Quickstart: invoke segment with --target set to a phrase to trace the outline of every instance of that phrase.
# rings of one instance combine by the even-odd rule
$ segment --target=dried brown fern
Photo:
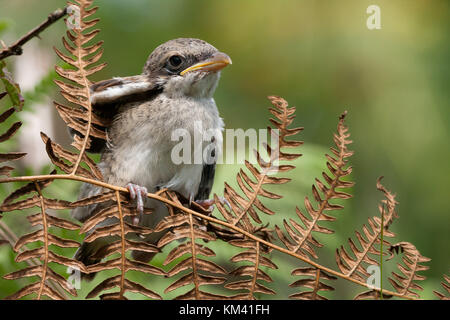
[[[32,294],[36,294],[36,299],[40,299],[45,296],[55,299],[67,299],[66,292],[76,296],[76,291],[70,287],[64,278],[50,268],[49,263],[53,262],[71,267],[76,266],[80,267],[77,262],[56,254],[50,250],[50,245],[55,245],[61,247],[76,247],[80,245],[75,241],[61,238],[49,232],[49,226],[70,230],[79,229],[76,224],[48,214],[46,209],[64,209],[64,201],[48,199],[43,196],[42,190],[50,184],[51,180],[43,180],[38,182],[32,182],[18,189],[5,198],[0,208],[0,212],[6,212],[36,207],[40,207],[40,213],[34,214],[27,217],[32,227],[41,226],[38,230],[18,238],[9,228],[1,222],[1,232],[3,236],[18,254],[15,258],[17,262],[25,261],[30,267],[5,275],[4,279],[18,279],[36,276],[41,280],[28,285],[6,299],[17,299]],[[7,91],[0,93],[0,100],[8,94],[14,107],[8,109],[0,115],[0,123],[4,122],[17,111],[22,109],[24,102],[19,85],[13,81],[12,77],[6,69],[4,61],[0,61],[0,77]],[[21,126],[21,122],[17,121],[4,133],[0,137],[0,143],[9,140]],[[16,152],[12,153],[0,154],[0,162],[18,160],[27,154]],[[0,176],[9,176],[13,168],[8,166],[2,166],[0,170]],[[44,245],[31,250],[27,248],[27,244],[33,243],[39,241]],[[13,201],[28,195],[27,199],[15,202]],[[38,193],[32,197],[30,193]]]
[[[143,236],[153,233],[151,229],[130,224],[126,220],[127,217],[136,215],[131,207],[126,206],[122,203],[127,202],[124,196],[120,195],[119,190],[114,192],[109,192],[89,198],[80,200],[71,205],[76,206],[99,204],[94,211],[91,217],[84,222],[80,232],[88,234],[84,241],[89,243],[104,237],[106,243],[96,254],[95,258],[102,259],[117,253],[120,257],[111,259],[91,265],[86,268],[86,273],[95,273],[107,270],[116,269],[120,270],[120,274],[106,279],[96,286],[86,297],[88,299],[100,295],[100,299],[126,299],[125,292],[133,292],[142,294],[153,299],[162,299],[159,295],[141,285],[126,278],[126,273],[131,270],[142,272],[147,274],[162,275],[166,274],[160,269],[147,264],[129,259],[126,255],[128,251],[136,250],[155,253],[160,251],[158,248],[145,242],[132,240],[128,237],[136,234]],[[101,294],[101,292],[112,289],[118,287],[118,292],[107,293]],[[150,214],[151,210],[145,210],[143,214]]]
[[[7,69],[4,61],[0,61],[0,79],[4,86],[5,91],[0,93],[0,100],[1,100],[8,95],[13,105],[13,106],[4,111],[0,114],[0,124],[1,124],[8,120],[17,110],[21,110],[24,101],[21,95],[20,88],[18,84],[14,82],[11,75]],[[12,138],[21,126],[23,122],[19,121],[15,121],[5,132],[0,133],[0,144]],[[9,232],[9,228],[0,220],[0,240],[3,244],[6,243],[13,244],[16,237]],[[9,152],[7,153],[0,153],[0,163],[8,162],[20,159],[26,155],[26,153]],[[4,166],[0,166],[0,177],[4,176],[9,177],[14,168],[5,164]],[[0,212],[0,219],[2,218],[1,211]]]
[[[289,238],[285,235],[280,227],[275,226],[278,237],[289,250],[307,257],[308,255],[316,259],[318,258],[314,248],[323,246],[323,244],[316,240],[313,236],[313,232],[329,234],[333,233],[334,231],[318,224],[322,221],[334,221],[335,217],[325,214],[325,211],[329,211],[342,209],[343,205],[333,204],[328,201],[335,199],[347,199],[351,198],[351,194],[336,190],[353,187],[353,182],[341,180],[350,175],[352,171],[352,167],[348,166],[349,157],[353,155],[353,152],[348,150],[347,145],[353,142],[348,138],[351,137],[345,124],[346,111],[339,117],[339,121],[337,127],[337,131],[334,135],[335,148],[330,148],[335,157],[326,154],[327,162],[326,164],[332,176],[325,172],[322,173],[325,183],[316,178],[316,185],[312,185],[312,192],[317,205],[316,210],[307,196],[304,201],[309,217],[305,214],[297,207],[296,212],[301,222],[301,224],[291,218],[289,222],[283,220],[284,228],[289,236]],[[333,290],[332,287],[321,282],[321,278],[328,280],[335,278],[318,269],[310,268],[300,268],[292,271],[293,275],[313,276],[313,279],[302,279],[294,282],[290,285],[296,287],[303,285],[313,290],[290,295],[291,297],[299,299],[326,299],[318,293],[321,290]]]
[[[332,176],[325,172],[321,172],[326,184],[316,178],[316,185],[311,186],[314,198],[317,204],[316,210],[307,196],[304,201],[309,217],[297,207],[296,212],[302,224],[292,219],[288,222],[283,220],[285,229],[290,238],[290,240],[277,225],[275,228],[278,236],[283,243],[289,250],[306,256],[308,255],[317,258],[314,248],[324,246],[313,237],[313,232],[329,234],[333,233],[334,231],[318,224],[322,221],[334,221],[335,218],[324,213],[328,211],[343,209],[342,205],[329,203],[331,199],[347,199],[352,198],[350,194],[338,190],[336,189],[351,188],[355,183],[341,180],[350,175],[353,167],[347,166],[348,159],[354,152],[347,150],[347,145],[353,142],[348,139],[350,135],[344,121],[345,121],[346,112],[340,116],[337,131],[334,135],[334,141],[337,148],[330,148],[335,157],[325,154],[328,160],[326,164]],[[322,197],[319,193],[322,192]]]
[[[64,149],[64,148],[59,145],[51,140],[45,133],[41,132],[41,137],[43,141],[46,145],[46,152],[53,164],[67,174],[71,174],[73,166],[72,164],[76,162],[79,157],[79,155]],[[88,167],[89,167],[90,171],[82,167],[78,167],[76,175],[87,178],[95,178],[101,180],[102,175],[100,171],[97,167],[94,161],[84,154],[83,158]]]
[[[437,291],[433,291],[436,296],[441,300],[450,300],[450,277],[446,275],[444,275],[444,278],[445,282],[441,282],[442,286],[446,292],[446,293],[443,294],[443,293]]]
[[[400,272],[392,272],[392,276],[388,278],[389,281],[397,292],[402,296],[413,296],[420,299],[419,293],[411,290],[423,290],[423,288],[414,281],[418,281],[425,280],[425,277],[416,273],[427,270],[430,268],[421,264],[431,260],[421,255],[414,245],[408,242],[400,242],[390,246],[389,251],[397,254],[402,253],[403,255],[402,260],[404,265],[398,263],[397,265]]]
[[[267,162],[263,160],[259,152],[255,151],[257,161],[260,169],[246,160],[245,164],[252,176],[251,178],[242,168],[237,175],[237,182],[245,197],[242,196],[225,182],[225,198],[231,206],[230,211],[216,199],[217,208],[229,223],[234,226],[238,226],[247,231],[270,239],[270,231],[261,226],[253,225],[252,220],[258,224],[262,223],[257,211],[270,215],[275,213],[261,203],[258,197],[263,197],[273,199],[281,199],[280,195],[268,191],[263,188],[271,184],[276,185],[288,183],[291,179],[274,177],[273,175],[279,172],[288,172],[296,167],[292,165],[281,164],[277,161],[289,161],[297,159],[302,154],[286,153],[283,149],[297,147],[303,144],[303,141],[289,140],[285,138],[295,135],[304,129],[302,128],[289,128],[295,117],[295,107],[288,107],[287,101],[279,97],[269,96],[272,106],[269,111],[276,119],[269,119],[273,126],[268,128],[271,137],[276,139],[277,146],[264,144],[269,157]],[[267,256],[272,249],[250,239],[230,240],[230,244],[247,250],[231,257],[233,263],[244,261],[250,262],[250,265],[241,266],[233,270],[230,274],[237,277],[245,277],[245,279],[232,282],[224,286],[229,289],[246,291],[232,297],[238,299],[255,299],[255,293],[274,294],[275,292],[257,281],[272,282],[271,277],[260,268],[265,267],[276,269],[278,268]]]
[[[251,300],[256,299],[255,293],[258,293],[274,295],[276,292],[257,281],[273,282],[272,278],[267,273],[262,270],[262,266],[273,269],[278,269],[278,267],[266,256],[272,251],[271,248],[265,246],[257,241],[249,240],[232,240],[229,243],[237,247],[244,248],[247,250],[234,255],[231,259],[232,262],[236,263],[244,261],[250,262],[250,265],[241,266],[230,272],[230,275],[237,277],[246,277],[246,279],[232,282],[225,285],[225,288],[233,290],[243,290],[247,292],[234,295],[232,299],[240,299]]]
[[[164,292],[167,293],[188,285],[193,285],[192,289],[185,293],[177,296],[175,299],[193,299],[197,300],[214,299],[225,299],[226,297],[221,295],[215,294],[202,290],[201,286],[222,284],[226,279],[220,275],[226,274],[226,270],[215,263],[198,256],[203,256],[207,258],[215,256],[215,252],[203,244],[199,244],[198,241],[208,242],[216,240],[214,235],[207,232],[205,226],[199,223],[198,219],[191,214],[176,210],[157,225],[155,232],[160,232],[165,230],[169,230],[158,242],[159,249],[170,243],[183,241],[169,252],[163,264],[167,265],[175,261],[176,263],[166,275],[171,278],[181,273],[186,270],[191,270],[185,274],[166,288]],[[168,197],[181,204],[171,192]]]
[[[352,256],[345,250],[344,246],[336,250],[336,261],[338,266],[342,273],[349,277],[356,279],[363,282],[370,276],[366,269],[366,265],[379,265],[378,257],[382,254],[377,246],[381,245],[381,236],[382,230],[380,217],[375,216],[368,219],[368,225],[363,225],[363,236],[359,231],[355,231],[357,242],[360,249],[351,237],[348,241]],[[381,177],[377,182],[377,188],[383,193],[386,198],[379,205],[379,210],[381,215],[383,215],[383,244],[388,247],[390,243],[384,238],[396,236],[387,229],[394,219],[398,217],[395,210],[397,203],[395,196],[388,191],[381,183]]]
[[[65,54],[56,48],[53,49],[61,59],[72,67],[65,69],[59,66],[55,67],[57,73],[67,81],[54,80],[61,89],[61,95],[75,107],[69,107],[55,102],[56,109],[69,128],[76,131],[72,145],[80,152],[77,154],[67,151],[43,135],[43,139],[46,144],[47,152],[52,162],[67,174],[76,175],[102,180],[102,175],[93,162],[85,152],[90,149],[92,138],[106,140],[106,132],[100,128],[105,125],[105,121],[92,112],[90,87],[92,83],[88,77],[104,68],[106,64],[96,64],[101,58],[103,52],[102,48],[103,40],[88,46],[88,43],[99,33],[99,29],[88,31],[96,25],[99,19],[86,20],[97,11],[98,7],[91,7],[93,0],[77,0],[76,4],[80,12],[80,23],[71,30],[67,30],[66,37],[62,38],[63,45],[69,54]],[[89,167],[90,171],[80,167],[83,162]]]
[[[36,276],[41,280],[26,286],[6,299],[17,299],[32,294],[36,294],[36,299],[40,299],[44,296],[54,299],[65,299],[64,294],[58,289],[62,288],[73,296],[77,295],[76,290],[70,286],[64,277],[53,271],[49,264],[55,263],[80,270],[84,270],[84,266],[79,262],[57,254],[52,251],[50,246],[53,245],[64,248],[78,247],[79,243],[70,239],[64,239],[49,232],[49,228],[54,227],[67,230],[75,230],[80,229],[78,225],[74,223],[49,214],[47,210],[51,209],[56,210],[66,209],[69,204],[61,200],[49,199],[43,196],[42,190],[51,183],[47,180],[43,182],[32,182],[17,190],[6,199],[0,207],[0,211],[7,212],[28,209],[36,207],[40,209],[39,213],[33,214],[26,217],[32,226],[40,226],[36,231],[26,234],[19,238],[14,247],[14,250],[19,253],[15,260],[19,262],[30,260],[42,262],[40,264],[31,266],[21,270],[13,272],[4,276],[5,279],[13,280],[28,277]],[[24,246],[36,242],[42,242],[42,245],[36,248],[20,251]],[[23,196],[27,196],[25,200],[14,201]],[[57,283],[59,287],[55,288],[52,283]]]

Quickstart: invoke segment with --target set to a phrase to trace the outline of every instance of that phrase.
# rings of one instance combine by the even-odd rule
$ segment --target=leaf
[[[400,272],[392,272],[392,275],[388,279],[396,291],[403,296],[414,296],[412,297],[420,298],[419,294],[415,291],[421,291],[424,289],[414,281],[422,281],[426,279],[426,277],[418,274],[418,272],[427,270],[430,268],[421,264],[432,260],[421,255],[414,245],[408,242],[400,242],[390,246],[389,251],[393,254],[398,254],[402,253],[403,255],[402,259],[403,265],[399,263],[397,265]]]
[[[301,211],[297,206],[296,213],[301,223],[293,219],[287,220],[283,219],[283,225],[287,235],[283,231],[283,229],[277,226],[275,228],[278,237],[289,250],[307,257],[318,258],[314,248],[324,246],[313,237],[313,233],[317,233],[332,234],[334,231],[319,224],[323,221],[333,221],[336,219],[324,212],[338,210],[343,208],[339,205],[328,202],[333,199],[350,199],[351,195],[342,191],[337,191],[354,186],[352,182],[342,180],[351,174],[352,169],[348,164],[348,158],[353,155],[353,152],[348,150],[347,146],[353,142],[349,139],[350,135],[345,124],[345,117],[347,113],[345,111],[339,118],[337,129],[337,133],[334,134],[335,148],[330,148],[335,157],[326,154],[327,161],[326,165],[330,169],[331,177],[327,172],[322,172],[325,183],[316,178],[316,184],[312,186],[312,190],[315,202],[317,204],[315,209],[312,201],[306,196],[304,202],[309,216]]]
[[[24,99],[21,93],[21,90],[19,86],[13,79],[11,73],[7,70],[5,61],[0,61],[0,80],[2,81],[14,107],[17,111],[21,111],[23,107],[24,103]]]
[[[368,225],[363,225],[363,232],[355,231],[356,241],[350,238],[348,239],[351,255],[342,247],[336,250],[336,261],[341,272],[346,275],[365,283],[370,274],[366,270],[366,264],[371,265],[378,265],[381,252],[376,246],[381,244],[381,232],[383,228],[384,234],[383,240],[386,247],[390,244],[385,238],[396,236],[387,229],[394,219],[398,217],[395,209],[398,203],[393,195],[382,186],[380,177],[377,182],[377,189],[384,193],[385,199],[382,200],[378,208],[381,216],[383,214],[383,227],[381,226],[381,221],[380,217],[373,217],[368,219]]]

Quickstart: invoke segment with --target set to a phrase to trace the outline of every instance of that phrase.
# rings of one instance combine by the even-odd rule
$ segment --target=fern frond
[[[291,251],[307,257],[308,255],[316,259],[318,258],[314,247],[320,248],[324,245],[313,237],[314,232],[329,234],[335,231],[318,224],[322,221],[334,221],[335,217],[325,214],[325,211],[329,211],[342,209],[343,206],[328,202],[333,199],[348,199],[352,196],[341,189],[353,187],[354,183],[350,181],[343,181],[342,179],[350,175],[352,171],[352,167],[348,165],[348,158],[352,156],[353,152],[348,150],[347,146],[353,142],[349,139],[350,135],[345,124],[346,111],[339,117],[339,121],[337,127],[337,131],[334,135],[335,148],[330,148],[335,157],[328,154],[325,155],[327,159],[326,165],[330,172],[331,176],[326,172],[322,172],[325,183],[316,178],[316,184],[312,186],[312,192],[318,208],[315,208],[309,198],[305,197],[304,203],[309,217],[296,206],[296,213],[302,223],[300,223],[291,218],[289,221],[283,220],[283,225],[288,235],[285,235],[281,228],[275,225],[275,229],[278,237],[287,248]],[[313,276],[313,279],[304,279],[298,280],[290,285],[295,287],[303,285],[313,290],[298,293],[291,295],[292,298],[301,299],[326,299],[317,292],[320,290],[333,290],[332,287],[321,282],[321,278],[331,280],[335,277],[326,274],[318,269],[312,268],[301,268],[293,270],[292,274],[295,275]]]
[[[45,133],[41,132],[41,138],[46,145],[46,151],[52,163],[60,169],[67,174],[71,174],[73,168],[72,164],[76,162],[79,156],[79,155],[66,150],[58,144],[52,141]],[[94,161],[85,154],[83,154],[82,159],[86,164],[90,170],[90,171],[80,166],[77,171],[77,175],[82,177],[91,178],[93,177],[99,180],[102,180],[102,175],[100,171]]]
[[[120,270],[120,274],[106,279],[95,287],[86,297],[87,299],[97,297],[99,294],[101,299],[126,299],[125,292],[132,292],[139,293],[153,299],[161,299],[160,295],[126,278],[126,273],[130,270],[156,275],[165,275],[164,271],[160,269],[138,261],[130,260],[126,255],[127,252],[136,250],[152,253],[156,253],[160,250],[153,245],[145,242],[131,240],[126,236],[137,234],[144,236],[152,233],[152,229],[133,225],[127,222],[126,218],[135,215],[133,208],[125,206],[121,203],[127,202],[124,196],[121,196],[118,191],[113,192],[109,192],[72,203],[72,207],[86,205],[99,204],[95,209],[91,217],[84,222],[80,232],[88,234],[84,240],[88,243],[101,238],[105,239],[107,244],[94,254],[93,258],[101,260],[106,258],[106,260],[86,267],[86,273],[95,273],[107,270],[116,269]],[[112,289],[118,287],[120,291],[106,294],[101,294],[103,291]],[[119,254],[119,258],[108,259],[109,255],[115,254]],[[143,214],[150,214],[151,210],[146,209]]]
[[[340,249],[336,249],[336,261],[339,268],[343,274],[363,282],[370,276],[366,269],[366,264],[371,265],[379,265],[379,261],[374,257],[378,257],[382,254],[376,246],[381,244],[381,228],[383,228],[384,238],[383,242],[387,247],[391,244],[385,239],[396,235],[387,229],[394,219],[398,217],[395,209],[398,202],[395,200],[395,196],[393,195],[381,185],[382,176],[377,180],[377,189],[384,193],[385,199],[381,201],[378,208],[383,218],[383,227],[381,225],[381,218],[376,216],[368,219],[368,225],[363,225],[363,235],[359,231],[355,231],[356,238],[356,242],[350,237],[348,241],[353,258],[345,249],[342,245]],[[359,249],[357,245],[359,243]]]
[[[291,171],[296,166],[279,163],[279,161],[291,161],[297,159],[302,154],[288,153],[283,149],[297,147],[303,144],[303,141],[287,140],[288,137],[293,136],[300,132],[304,128],[289,128],[295,117],[295,107],[288,107],[287,101],[279,97],[269,96],[272,106],[269,111],[275,118],[269,119],[273,126],[268,128],[272,141],[276,140],[276,145],[264,145],[269,157],[268,162],[264,160],[256,150],[255,152],[259,169],[248,161],[244,162],[250,174],[241,169],[237,176],[237,182],[244,195],[242,196],[225,182],[225,198],[230,205],[231,210],[225,207],[215,194],[215,200],[218,209],[224,217],[231,225],[239,227],[251,233],[261,233],[270,238],[270,232],[263,226],[254,226],[252,221],[261,225],[262,221],[258,215],[258,211],[273,216],[273,211],[266,207],[259,198],[280,199],[280,195],[266,190],[264,186],[284,184],[290,181],[290,178],[275,177],[275,173]],[[255,293],[274,294],[273,290],[260,283],[260,281],[272,282],[271,277],[260,268],[264,266],[275,270],[277,267],[266,255],[271,251],[259,242],[244,238],[245,239],[232,239],[228,243],[246,250],[232,257],[231,262],[236,263],[242,261],[250,262],[250,265],[241,266],[230,272],[230,276],[243,277],[247,279],[235,281],[227,284],[224,287],[233,290],[243,290],[247,293],[241,293],[231,297],[235,299],[255,299]]]
[[[167,265],[180,258],[167,274],[167,276],[172,277],[177,275],[186,270],[191,270],[167,287],[164,292],[167,293],[188,285],[193,285],[193,288],[183,294],[177,296],[175,299],[187,299],[191,300],[206,299],[225,299],[228,297],[204,291],[201,287],[207,285],[217,285],[221,284],[225,281],[225,277],[219,276],[226,274],[226,270],[220,266],[213,262],[198,256],[211,257],[215,256],[215,252],[205,245],[197,243],[198,239],[207,242],[216,240],[215,236],[205,230],[205,227],[198,222],[196,218],[189,214],[178,212],[176,214],[168,216],[159,223],[155,230],[157,232],[168,230],[158,242],[158,247],[161,248],[170,243],[177,241],[183,242],[169,252],[163,264]]]
[[[69,239],[65,239],[50,233],[49,228],[54,227],[66,230],[78,230],[79,226],[72,222],[51,215],[47,213],[48,209],[60,210],[69,208],[70,203],[60,200],[48,199],[43,196],[42,189],[49,185],[49,181],[31,183],[17,190],[5,199],[0,209],[1,211],[6,212],[31,208],[36,207],[40,208],[40,212],[35,214],[29,215],[27,218],[32,226],[42,226],[38,230],[24,235],[18,239],[13,249],[18,253],[15,260],[18,262],[33,260],[33,264],[21,270],[5,275],[4,278],[10,280],[14,280],[28,277],[37,276],[40,280],[23,288],[6,299],[17,299],[32,294],[36,294],[36,299],[40,299],[44,296],[54,299],[65,299],[64,293],[61,293],[61,288],[75,297],[77,295],[76,290],[68,284],[65,278],[54,271],[49,265],[52,262],[82,271],[85,270],[84,265],[78,261],[64,257],[53,252],[50,246],[54,245],[63,248],[69,248],[78,247],[80,244],[76,241]],[[39,241],[43,244],[34,249],[28,249],[24,250],[25,246]],[[30,196],[24,200],[12,202],[21,196]],[[42,261],[42,264],[33,265],[37,261]],[[51,283],[56,283],[58,287],[55,288]],[[31,196],[32,192],[36,195]]]
[[[287,153],[281,150],[283,148],[294,148],[304,143],[300,141],[290,140],[286,140],[287,137],[292,136],[300,132],[304,128],[288,128],[295,116],[295,107],[288,107],[288,102],[279,97],[271,96],[269,98],[273,107],[268,109],[276,119],[269,119],[274,128],[268,126],[270,136],[277,140],[277,146],[270,146],[266,144],[265,147],[270,158],[268,162],[264,161],[259,153],[255,151],[259,169],[254,165],[245,160],[245,165],[250,173],[250,175],[241,169],[237,176],[237,182],[244,195],[241,195],[229,185],[225,183],[224,197],[231,206],[231,211],[223,205],[215,194],[216,205],[218,209],[227,221],[233,225],[238,226],[250,232],[254,232],[254,227],[250,219],[261,225],[262,222],[257,212],[259,211],[272,216],[274,212],[268,208],[260,201],[259,197],[274,199],[281,199],[280,195],[267,191],[264,187],[268,185],[275,185],[287,183],[291,180],[287,178],[279,178],[272,176],[278,172],[286,172],[295,168],[293,165],[278,165],[277,161],[287,161],[297,159],[302,154]]]
[[[92,4],[93,0],[77,0],[77,4],[80,14],[79,26],[67,31],[66,36],[62,39],[64,47],[69,53],[65,54],[54,47],[55,53],[72,68],[65,69],[59,66],[55,67],[57,74],[69,82],[57,80],[55,82],[61,90],[61,95],[75,107],[70,107],[54,102],[55,106],[59,114],[68,126],[76,132],[72,145],[78,150],[78,154],[72,153],[65,150],[54,142],[47,143],[51,140],[43,134],[43,139],[46,144],[47,153],[54,164],[67,174],[74,174],[95,179],[102,180],[101,173],[86,153],[89,149],[93,138],[106,140],[106,133],[102,128],[108,124],[92,112],[90,93],[91,82],[88,77],[104,68],[106,63],[96,65],[103,53],[102,46],[103,40],[91,45],[86,45],[99,33],[98,29],[89,31],[100,19],[86,20],[97,11],[98,7],[89,8]],[[86,163],[90,170],[83,169],[81,163]]]
[[[434,293],[439,299],[444,300],[450,300],[450,277],[446,275],[444,275],[444,278],[445,282],[441,282],[442,286],[446,292],[445,294],[441,293],[437,291],[433,291]]]
[[[419,293],[411,290],[421,291],[424,289],[414,281],[421,281],[426,279],[426,277],[416,273],[427,270],[430,268],[421,264],[432,260],[421,255],[414,245],[408,242],[400,242],[390,246],[389,251],[397,254],[402,253],[403,255],[402,260],[404,265],[398,263],[397,265],[400,272],[392,272],[392,276],[388,278],[395,290],[403,296],[413,296],[420,299]]]
[[[260,283],[260,281],[273,282],[272,278],[260,268],[265,267],[273,269],[279,269],[266,255],[271,252],[270,248],[266,248],[259,242],[251,240],[233,240],[228,243],[238,247],[246,249],[246,251],[241,252],[233,256],[230,260],[235,263],[245,261],[250,262],[251,264],[238,267],[238,268],[230,272],[230,275],[238,277],[246,277],[247,279],[237,281],[226,284],[225,288],[233,290],[244,290],[248,292],[235,295],[230,298],[235,299],[239,299],[252,300],[256,299],[255,294],[260,293],[274,295],[276,292]]]
[[[335,157],[325,154],[328,160],[326,164],[332,175],[322,172],[325,183],[316,178],[316,184],[312,186],[312,190],[314,198],[317,204],[316,210],[308,197],[305,197],[305,204],[309,217],[297,207],[296,212],[301,222],[301,224],[291,218],[289,222],[283,219],[284,227],[290,239],[284,234],[280,227],[276,226],[275,229],[279,238],[290,251],[301,254],[305,256],[309,255],[316,259],[317,257],[314,248],[324,246],[313,237],[313,232],[329,234],[333,233],[334,231],[318,224],[322,221],[334,221],[335,217],[325,214],[325,211],[339,210],[344,207],[340,205],[328,202],[333,199],[349,199],[352,195],[336,189],[351,188],[355,183],[341,180],[352,173],[352,167],[347,165],[349,157],[354,153],[346,148],[352,141],[348,139],[350,135],[345,124],[346,112],[340,116],[337,131],[334,135],[334,141],[337,148],[330,148]],[[322,197],[319,193],[322,192]]]

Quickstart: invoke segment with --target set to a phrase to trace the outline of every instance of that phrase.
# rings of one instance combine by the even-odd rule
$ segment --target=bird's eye
[[[179,67],[182,63],[183,61],[182,57],[181,57],[177,55],[173,55],[175,56],[171,56],[168,61],[170,66],[174,68],[175,68]]]

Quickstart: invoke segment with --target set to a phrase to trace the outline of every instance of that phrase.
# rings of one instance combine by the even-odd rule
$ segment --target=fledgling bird
[[[111,119],[111,124],[107,129],[107,142],[94,140],[89,151],[101,153],[100,169],[106,183],[127,187],[130,192],[130,197],[136,201],[138,214],[133,222],[153,229],[168,212],[166,206],[157,200],[146,199],[145,194],[165,188],[178,192],[187,199],[207,206],[213,204],[208,199],[212,188],[216,164],[214,160],[221,153],[223,121],[220,117],[213,95],[218,84],[221,70],[232,62],[230,58],[205,41],[191,38],[180,38],[166,42],[155,49],[148,58],[141,75],[126,77],[118,77],[93,84],[91,88],[91,100],[94,112]],[[213,161],[200,162],[175,164],[172,158],[172,150],[179,141],[172,141],[173,130],[184,129],[192,138],[200,126],[202,136],[208,129],[217,132],[210,141],[203,141],[201,151],[208,146],[213,147],[210,155]],[[75,258],[88,266],[100,261],[95,255],[107,241],[103,238],[90,243],[84,242],[75,254]],[[92,215],[95,205],[77,208],[72,211],[72,216],[83,222]],[[81,189],[79,199],[85,198],[101,193],[102,189],[96,186],[84,184]],[[149,262],[155,253],[133,252],[133,257],[140,261]],[[154,233],[144,240],[155,244],[163,234]],[[148,215],[141,215],[144,207],[152,208],[153,212]]]

